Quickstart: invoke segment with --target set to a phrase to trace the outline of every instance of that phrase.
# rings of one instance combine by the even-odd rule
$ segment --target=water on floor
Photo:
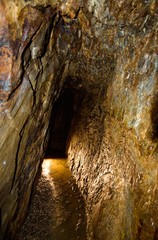
[[[17,235],[15,240],[78,240],[86,240],[86,218],[85,212],[84,201],[80,192],[68,168],[66,159],[45,159],[42,166],[42,174],[38,182],[35,194],[33,198],[29,213],[27,218],[24,224]]]

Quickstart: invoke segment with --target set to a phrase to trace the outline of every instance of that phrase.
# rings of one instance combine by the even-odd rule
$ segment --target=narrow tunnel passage
[[[40,176],[36,188],[35,192],[33,195],[28,215],[22,227],[17,234],[15,238],[17,240],[31,240],[29,239],[38,240],[86,240],[86,217],[84,200],[72,175],[67,164],[66,151],[67,141],[73,116],[74,106],[74,100],[75,92],[70,88],[66,88],[62,93],[53,108],[50,121],[50,126],[48,146],[46,152],[45,158],[43,162]]]
[[[73,109],[74,97],[75,93],[73,89],[69,88],[65,88],[65,89],[61,94],[61,95],[54,105],[52,111],[50,122],[50,126],[49,137],[48,146],[46,152],[46,157],[66,157],[66,148],[67,140],[70,129],[71,123],[73,116]]]
[[[8,0],[0,0],[0,115],[0,181],[0,240],[12,240],[19,225],[26,215],[29,203],[31,191],[39,165],[45,153],[47,142],[46,135],[50,117],[51,101],[54,107],[51,118],[50,141],[45,155],[49,158],[44,162],[42,175],[38,183],[36,193],[27,220],[16,239],[45,239],[49,240],[58,239],[62,240],[85,239],[85,222],[84,201],[78,190],[72,177],[65,177],[67,166],[65,160],[49,160],[53,157],[64,157],[68,154],[68,163],[72,173],[86,201],[87,233],[89,240],[119,239],[124,240],[158,240],[158,87],[158,1],[139,0],[135,1],[77,0]],[[75,99],[77,89],[81,91],[84,96],[81,108]],[[54,106],[54,102],[58,96],[62,94]],[[64,161],[66,170],[61,171]],[[70,75],[74,79],[65,79]],[[75,111],[78,105],[81,111]],[[61,167],[56,168],[61,162]],[[71,118],[73,125],[71,129]]]

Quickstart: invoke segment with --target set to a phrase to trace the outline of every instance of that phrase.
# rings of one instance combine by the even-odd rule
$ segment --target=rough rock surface
[[[103,1],[88,1],[86,10],[79,15],[82,22],[82,48],[80,53],[81,59],[80,63],[81,69],[80,77],[84,79],[87,84],[85,95],[72,130],[69,149],[69,156],[71,169],[76,178],[86,200],[89,223],[89,227],[88,231],[90,239],[104,239],[108,240],[123,239],[158,239],[158,188],[157,184],[158,178],[158,165],[157,161],[158,153],[157,143],[158,135],[157,101],[158,79],[158,10],[158,6],[156,1]],[[90,28],[83,26],[83,17],[87,24]]]
[[[1,5],[1,23],[0,30],[1,34],[0,47],[0,59],[1,109],[0,125],[1,137],[0,147],[1,151],[1,160],[0,175],[1,183],[0,187],[1,225],[1,239],[7,230],[7,234],[6,238],[11,238],[24,217],[30,197],[32,186],[40,161],[43,157],[45,146],[47,129],[48,127],[51,108],[61,89],[66,75],[70,60],[73,56],[74,41],[77,42],[78,34],[78,28],[77,21],[69,21],[65,22],[59,10],[57,12],[55,5],[45,4],[41,0],[42,6],[39,1],[34,1],[30,6],[30,1],[9,1],[5,4],[5,0]]]
[[[0,2],[0,127],[1,138],[0,147],[1,154],[0,159],[0,213],[1,237],[10,239],[24,218],[29,200],[32,187],[38,168],[46,147],[48,126],[52,107],[65,85],[74,89],[76,96],[74,107],[76,111],[70,136],[68,149],[70,166],[86,201],[89,239],[104,239],[108,240],[125,239],[158,239],[158,189],[157,185],[158,177],[158,165],[157,161],[158,153],[158,112],[157,108],[158,98],[158,5],[157,0],[121,0],[117,1],[107,0],[91,0],[81,1],[69,0],[65,1],[41,0],[9,0]]]

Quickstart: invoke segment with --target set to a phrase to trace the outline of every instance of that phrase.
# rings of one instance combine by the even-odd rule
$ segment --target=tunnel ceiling
[[[141,0],[121,0],[117,1],[107,0],[92,0],[80,1],[70,0],[61,1],[49,0],[0,0],[0,7],[0,132],[1,136],[0,149],[1,153],[0,158],[0,210],[1,239],[11,239],[26,214],[32,187],[40,163],[44,156],[48,140],[48,129],[50,122],[52,110],[56,103],[61,97],[66,84],[72,87],[74,92],[80,96],[75,104],[76,110],[69,138],[68,152],[69,164],[79,186],[86,201],[89,239],[116,239],[119,235],[119,239],[158,239],[158,221],[155,211],[157,206],[157,94],[158,50],[157,46],[158,38],[158,6],[156,0],[145,1]]]

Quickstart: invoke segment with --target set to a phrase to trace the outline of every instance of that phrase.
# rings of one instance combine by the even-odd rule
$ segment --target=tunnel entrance
[[[53,107],[51,116],[50,120],[49,133],[49,137],[48,144],[45,157],[47,158],[50,157],[52,158],[57,157],[67,157],[66,149],[67,141],[70,129],[73,116],[74,112],[74,95],[75,97],[74,89],[70,88],[65,88],[61,94],[61,95],[55,103]]]

